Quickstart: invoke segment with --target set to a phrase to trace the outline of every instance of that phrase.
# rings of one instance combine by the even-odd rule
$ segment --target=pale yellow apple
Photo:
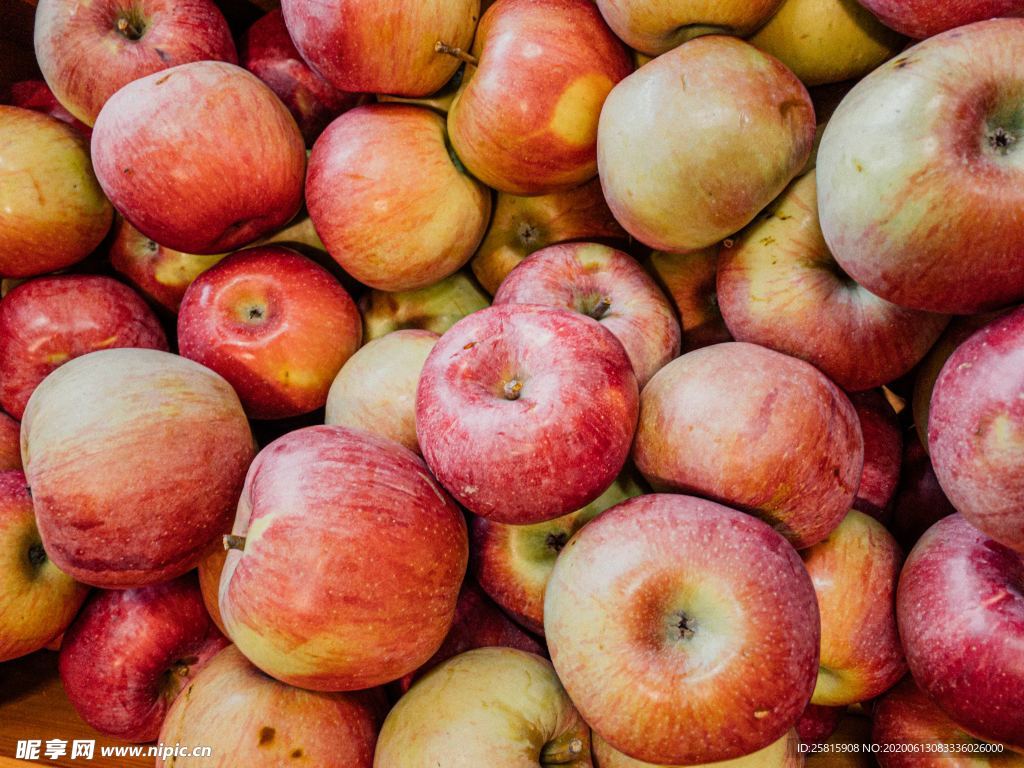
[[[364,321],[364,339],[368,342],[400,329],[422,329],[441,334],[465,316],[489,306],[490,300],[473,279],[463,272],[458,272],[426,288],[399,292],[371,291],[359,302]]]
[[[705,768],[799,768],[804,765],[804,756],[799,751],[799,738],[795,730],[791,730],[783,737],[765,748],[744,757],[709,764],[705,764]],[[658,766],[632,758],[614,749],[598,735],[594,733],[592,750],[597,768],[676,768],[673,766]]]

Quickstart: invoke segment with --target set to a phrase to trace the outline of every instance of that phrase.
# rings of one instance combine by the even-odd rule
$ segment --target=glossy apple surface
[[[825,743],[836,729],[846,709],[845,707],[831,707],[808,704],[798,721],[795,727],[801,743],[809,745]]]
[[[394,292],[371,290],[360,299],[360,307],[363,317],[366,340],[372,341],[399,330],[408,329],[421,329],[440,335],[464,317],[490,305],[490,298],[465,271],[459,271],[424,288]]]
[[[19,470],[23,469],[20,449],[20,423],[5,413],[0,412],[0,471],[15,469]]]
[[[750,344],[734,342],[703,348],[679,357],[657,373],[642,393],[639,425],[633,450],[635,464],[655,489],[701,494],[748,511],[770,523],[799,549],[823,540],[842,521],[855,497],[863,465],[863,441],[855,410],[841,390],[808,363]]]
[[[682,329],[682,351],[687,352],[704,347],[733,340],[722,316],[718,301],[716,280],[719,249],[717,245],[683,254],[676,254],[660,251],[653,251],[646,261],[647,268],[675,305]]]
[[[723,761],[717,761],[712,764],[704,764],[706,768],[802,768],[804,764],[803,755],[799,753],[799,739],[792,729],[779,740],[764,748],[745,756]],[[592,750],[597,768],[673,768],[673,766],[658,766],[634,759],[616,750],[595,733],[592,737]]]
[[[656,494],[630,499],[603,513],[581,530],[560,554],[547,588],[544,611],[545,634],[555,669],[583,717],[610,746],[640,760],[666,765],[709,763],[743,756],[771,745],[793,727],[809,700],[818,668],[819,621],[813,586],[795,550],[769,526],[748,515],[696,497]]]
[[[975,22],[998,17],[1024,17],[1024,4],[1019,0],[965,0],[955,3],[934,3],[927,0],[858,0],[884,23],[893,29],[911,37],[923,39],[951,29]]]
[[[850,399],[856,410],[864,441],[864,464],[857,494],[853,503],[853,508],[870,515],[884,524],[888,523],[891,517],[891,503],[901,477],[903,446],[902,429],[896,414],[879,390],[852,394]]]
[[[197,567],[198,578],[204,604],[212,620],[222,634],[227,634],[220,612],[219,603],[219,585],[228,550],[224,547],[222,539],[215,539],[208,547]]]
[[[55,369],[69,360],[97,350],[129,347],[168,350],[167,340],[158,320],[149,307],[132,289],[110,278],[90,275],[72,275],[39,278],[17,286],[0,303],[0,405],[13,416],[21,418],[31,394],[42,380]]]
[[[30,398],[21,427],[22,454],[42,539],[48,554],[61,569],[82,582],[107,588],[139,587],[169,579],[195,567],[207,545],[227,527],[254,450],[251,432],[236,394],[222,377],[191,361],[159,350],[119,349],[94,352],[66,363],[47,377]]]
[[[96,121],[92,139],[92,157],[102,189],[120,213],[140,231],[165,247],[189,253],[214,254],[236,249],[280,228],[295,215],[301,204],[306,157],[303,138],[292,116],[269,88],[248,71],[228,63],[207,61],[181,65],[131,82],[108,100]]]
[[[426,360],[418,389],[416,414],[417,434],[423,456],[438,480],[470,511],[501,523],[532,524],[564,515],[594,500],[612,483],[627,458],[637,419],[638,393],[636,379],[621,343],[595,320],[566,310],[534,305],[506,305],[484,309],[460,321],[441,338]]]

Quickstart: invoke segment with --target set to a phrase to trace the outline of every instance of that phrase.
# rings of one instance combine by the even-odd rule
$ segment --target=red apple
[[[856,411],[864,441],[864,464],[858,490],[852,506],[885,524],[891,517],[891,503],[900,479],[903,450],[903,440],[901,428],[896,414],[884,396],[879,391],[858,392],[849,397]]]
[[[652,252],[645,264],[655,279],[672,300],[679,315],[682,331],[682,351],[687,352],[704,347],[733,340],[722,316],[718,301],[716,279],[719,247],[717,245],[683,254],[676,254],[659,251]]]
[[[605,98],[614,86],[634,69],[622,43],[611,33],[594,4],[586,0],[498,0],[483,16],[471,50],[479,63],[467,69],[460,90],[447,115],[453,149],[472,174],[493,188],[518,195],[535,195],[570,189],[593,178],[597,170],[596,146],[598,121]]]
[[[1024,646],[1024,555],[1001,545],[970,525],[962,515],[952,515],[939,521],[923,535],[909,555],[900,578],[897,600],[899,631],[912,675],[925,693],[963,729],[978,738],[1003,743],[1012,748],[1024,749]]]
[[[990,537],[1024,553],[1024,307],[991,322],[959,346],[946,363],[936,382],[931,399],[928,439],[935,474],[951,503],[964,517]]]
[[[811,362],[845,390],[860,391],[886,384],[908,372],[923,358],[949,322],[946,316],[904,309],[875,296],[847,276],[833,259],[819,227],[814,170],[799,179],[738,236],[733,247],[723,249],[719,258],[717,296],[728,329],[737,340],[756,343]]]
[[[322,768],[371,768],[380,716],[380,705],[374,691],[347,693],[318,693],[294,688],[268,677],[252,665],[236,647],[230,646],[213,657],[191,681],[167,712],[158,742],[167,745],[204,745],[212,748],[215,763],[253,768],[278,768],[283,765],[306,764]],[[173,768],[197,760],[157,757],[157,768]]]
[[[307,65],[289,36],[281,10],[275,9],[263,16],[248,29],[241,41],[241,64],[268,85],[288,108],[297,122],[307,144],[311,145],[332,120],[343,112],[357,105],[362,100],[362,96],[337,89]]]
[[[50,560],[40,539],[34,516],[32,502],[23,473],[17,470],[2,470],[0,474],[0,592],[0,661],[5,661],[37,651],[62,634],[71,622],[88,593],[88,589],[65,574]]]
[[[226,21],[212,0],[135,0],[131,4],[118,0],[93,0],[84,4],[78,0],[39,0],[35,17],[35,50],[38,63],[47,83],[63,106],[84,123],[93,125],[104,104],[122,87],[140,78],[178,65],[205,60],[237,61],[236,50]]]
[[[679,355],[681,332],[671,305],[653,280],[632,257],[616,249],[591,243],[574,243],[551,246],[529,256],[508,275],[494,296],[494,304],[539,304],[563,308],[592,317],[615,335],[627,352],[640,388],[662,367]]]
[[[458,59],[440,53],[435,47],[440,41],[461,51],[470,45],[480,12],[480,0],[402,0],[398,2],[367,2],[363,0],[283,0],[281,6],[290,37],[306,62],[336,88],[346,91],[417,96],[425,96],[438,90],[451,78],[460,64]]]
[[[39,278],[17,286],[0,303],[0,404],[7,412],[20,419],[31,394],[42,380],[55,369],[69,360],[99,349],[134,347],[167,350],[167,340],[158,320],[146,303],[130,288],[110,278],[90,275],[73,275]]]
[[[921,536],[937,521],[956,512],[944,494],[935,475],[929,455],[915,434],[909,435],[905,443],[901,467],[901,478],[892,505],[893,512],[890,528],[903,548],[909,551]]]
[[[78,131],[87,139],[91,138],[92,128],[80,121],[61,105],[45,82],[41,80],[26,80],[13,83],[10,88],[10,105],[32,110],[46,114],[68,124]]]
[[[212,254],[236,249],[280,228],[293,217],[301,205],[306,156],[303,139],[290,113],[269,88],[248,71],[228,63],[205,61],[178,66],[131,82],[108,100],[96,121],[92,139],[92,154],[97,176],[107,196],[122,215],[146,236],[168,248],[191,253]]]
[[[1024,57],[1024,19],[998,19],[969,25],[926,40],[873,71],[848,92],[825,129],[817,159],[818,197],[822,232],[843,271],[873,294],[900,306],[943,313],[970,314],[999,307],[1024,298],[1024,219],[1018,214],[1024,204],[1024,132],[1019,121],[1021,83],[1020,62]]]
[[[324,406],[333,378],[360,345],[363,325],[355,304],[342,286],[325,269],[291,249],[278,246],[263,246],[235,253],[200,275],[186,291],[179,312],[177,325],[180,354],[221,374],[236,390],[249,417],[263,419],[292,417]]]
[[[20,447],[20,423],[5,413],[0,412],[0,471],[15,469],[19,470],[23,469]]]
[[[791,729],[779,740],[762,749],[747,755],[730,760],[716,762],[712,764],[704,764],[704,768],[804,768],[804,758],[799,750],[800,742],[796,732]],[[674,768],[663,766],[658,766],[629,757],[611,746],[595,732],[592,736],[592,750],[596,767],[601,768]]]
[[[809,700],[818,669],[819,620],[813,585],[794,549],[762,521],[710,501],[665,493],[632,498],[603,513],[574,536],[557,559],[546,593],[544,619],[547,642],[556,671],[584,719],[609,745],[633,758],[659,764],[696,764],[738,758],[769,746],[793,727]]]
[[[655,488],[700,494],[751,512],[769,522],[797,548],[805,548],[822,540],[841,522],[854,500],[863,464],[863,441],[854,408],[843,392],[808,363],[750,344],[735,342],[702,348],[677,359],[657,373],[642,393],[640,420],[632,455],[638,468]]]
[[[389,682],[418,668],[438,650],[451,624],[468,557],[466,524],[460,511],[432,479],[421,459],[404,447],[369,433],[331,425],[295,430],[267,446],[253,462],[241,498],[220,586],[220,612],[231,639],[255,665],[284,682],[316,690],[356,690]]]
[[[401,329],[422,329],[440,335],[464,317],[490,305],[490,298],[465,271],[461,270],[426,287],[407,291],[392,292],[377,290],[372,290],[363,295],[359,303],[363,318],[366,340],[375,340]]]
[[[251,432],[236,394],[220,376],[196,363],[162,351],[139,349],[100,350],[72,360],[48,376],[32,394],[22,422],[21,441],[26,473],[44,546],[57,566],[81,582],[108,588],[140,587],[180,575],[196,565],[209,542],[226,528],[254,451]]]
[[[460,321],[441,338],[426,360],[419,384],[416,413],[417,434],[424,458],[440,482],[471,512],[499,522],[518,524],[535,523],[561,516],[592,502],[610,485],[625,463],[636,424],[638,399],[636,378],[620,342],[596,320],[565,310],[533,305],[504,305],[481,310]]]
[[[57,119],[18,107],[0,106],[0,163],[4,167],[0,185],[0,204],[4,217],[0,233],[0,274],[6,277],[27,277],[63,269],[84,259],[102,242],[112,224],[112,209],[93,172],[86,141],[77,131]]]
[[[486,229],[490,210],[490,193],[464,170],[448,149],[443,117],[428,109],[401,104],[377,104],[356,108],[334,121],[318,140],[311,154],[306,194],[310,216],[327,249],[344,270],[363,283],[382,290],[402,291],[426,287],[455,272],[470,259]]]
[[[808,704],[795,726],[801,743],[808,745],[815,745],[825,743],[836,729],[846,709],[845,707],[836,707]]]
[[[155,740],[170,704],[203,665],[230,642],[218,631],[206,611],[195,575],[190,574],[174,580],[136,589],[102,591],[95,593],[63,637],[58,666],[64,690],[78,714],[100,733],[136,742]]]
[[[937,3],[930,0],[858,0],[888,26],[908,36],[921,39],[974,22],[997,17],[1024,17],[1024,2],[1020,0],[961,0],[955,3]]]

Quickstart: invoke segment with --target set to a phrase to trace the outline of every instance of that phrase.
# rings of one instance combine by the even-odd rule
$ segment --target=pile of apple
[[[1024,307],[1024,172],[1024,0],[495,0],[286,0],[238,36],[212,0],[38,0],[34,43],[41,79],[9,86],[0,119],[0,429],[0,660],[59,646],[59,670],[70,702],[97,731],[131,741],[214,747],[208,765],[415,768],[625,767],[703,765],[1024,766]]]

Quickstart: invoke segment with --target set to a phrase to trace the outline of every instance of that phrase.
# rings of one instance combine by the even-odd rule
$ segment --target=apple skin
[[[1024,598],[1018,586],[1024,581],[1024,556],[992,540],[972,526],[962,515],[953,515],[940,520],[925,533],[908,556],[900,578],[897,599],[899,631],[912,675],[927,696],[962,728],[980,739],[999,742],[1017,750],[1024,749],[1024,669],[1019,662],[1024,654]]]
[[[622,473],[608,489],[592,502],[579,510],[546,522],[530,525],[509,525],[474,516],[470,521],[471,541],[471,568],[482,588],[515,620],[535,634],[544,635],[543,608],[545,590],[557,557],[574,534],[603,511],[625,500],[642,494],[643,490],[630,471]]]
[[[807,706],[797,722],[795,727],[801,743],[809,745],[815,745],[825,743],[836,729],[846,710],[846,707],[832,707],[816,705],[812,703]]]
[[[424,363],[439,338],[438,334],[426,330],[406,329],[393,332],[372,341],[357,351],[339,371],[330,388],[326,404],[325,423],[364,430],[394,441],[415,452],[420,453],[416,433],[415,408],[417,388]]]
[[[718,302],[716,282],[719,247],[717,245],[683,254],[676,254],[659,251],[652,252],[646,261],[647,268],[675,305],[682,328],[682,352],[688,352],[708,346],[733,340],[722,316]]]
[[[85,124],[93,126],[104,104],[122,87],[142,77],[190,62],[216,60],[237,63],[237,53],[226,21],[212,0],[145,0],[130,4],[115,0],[96,0],[86,3],[75,0],[39,0],[36,11],[34,37],[36,57],[45,80],[63,106]]]
[[[300,415],[324,406],[333,378],[361,344],[362,322],[354,302],[342,286],[325,269],[295,251],[281,246],[263,246],[236,252],[202,274],[188,287],[179,310],[177,327],[180,354],[217,372],[233,386],[250,418],[273,419]]]
[[[816,174],[812,171],[798,179],[737,238],[733,247],[722,249],[718,267],[718,301],[727,326],[737,340],[760,344],[812,363],[847,391],[863,391],[891,382],[911,370],[927,353],[950,320],[946,316],[906,309],[879,298],[850,279],[835,262],[823,238],[818,219]]]
[[[159,321],[147,304],[130,288],[110,278],[91,275],[72,275],[39,278],[17,286],[0,303],[0,405],[15,418],[21,418],[32,392],[47,375],[70,359],[101,349],[136,347],[168,351],[167,340]]]
[[[281,6],[290,37],[306,62],[336,88],[348,92],[381,93],[415,97],[428,95],[440,89],[459,68],[460,60],[435,51],[435,43],[441,42],[462,50],[469,49],[480,13],[480,0],[415,0],[403,2],[370,3],[359,0],[283,0]]]
[[[778,61],[746,43],[729,37],[701,37],[653,60],[619,83],[610,93],[600,116],[597,151],[599,172],[606,200],[619,223],[634,237],[654,249],[684,253],[712,245],[745,227],[804,167],[814,146],[815,118],[811,99],[802,83]]]
[[[363,317],[366,341],[372,341],[399,330],[410,329],[422,329],[441,335],[462,318],[490,305],[490,298],[465,271],[459,271],[426,287],[407,291],[393,292],[371,290],[360,299],[360,307]]]
[[[100,187],[91,164],[86,140],[74,129],[59,120],[28,109],[0,105],[0,162],[5,167],[0,186],[0,209],[4,209],[4,224],[0,231],[0,274],[8,278],[27,277],[63,269],[84,259],[102,242],[112,224],[113,210]]]
[[[858,0],[886,25],[909,37],[922,39],[975,22],[998,17],[1024,17],[1024,4],[1019,0],[965,0],[955,3],[935,3],[928,0]]]
[[[469,175],[451,155],[447,143],[444,118],[428,109],[402,104],[373,104],[353,109],[334,121],[316,142],[311,156],[306,184],[306,200],[313,224],[331,256],[353,277],[371,287],[388,291],[405,291],[430,286],[461,268],[472,256],[487,227],[491,203],[490,191]]]
[[[188,764],[198,766],[244,765],[248,768],[275,768],[292,763],[314,765],[320,768],[371,768],[378,727],[381,718],[379,701],[375,691],[344,693],[312,692],[286,685],[265,675],[250,663],[235,646],[229,646],[213,657],[189,683],[167,712],[159,737],[160,744],[207,745],[213,748],[213,759],[188,758]],[[156,768],[173,768],[185,761],[157,757]]]
[[[62,106],[44,80],[25,80],[11,84],[9,103],[13,106],[21,107],[43,113],[55,118],[73,127],[87,140],[91,137],[92,128],[81,122]]]
[[[208,544],[227,527],[254,450],[251,432],[236,394],[222,377],[192,361],[161,351],[142,349],[101,350],[71,360],[49,375],[32,394],[21,425],[22,454],[43,544],[57,566],[81,582],[106,588],[131,588],[164,581],[194,568]]]
[[[860,78],[900,51],[906,41],[903,37],[882,24],[856,0],[784,0],[776,13],[748,42],[777,58],[788,67],[809,87]]]
[[[821,541],[841,522],[853,502],[863,467],[863,441],[856,413],[847,396],[815,368],[802,361],[750,344],[734,342],[703,348],[679,357],[657,373],[642,393],[639,424],[633,450],[635,464],[655,489],[699,494],[745,510],[769,522],[799,550]]]
[[[306,64],[289,36],[281,10],[275,9],[263,16],[247,30],[241,41],[240,59],[242,65],[268,85],[287,107],[296,121],[307,144],[311,145],[333,119],[362,101],[363,96],[335,88]]]
[[[850,397],[856,411],[864,441],[864,464],[858,490],[852,507],[886,524],[891,519],[891,503],[900,479],[903,453],[903,440],[901,428],[896,414],[880,391],[853,393]]]
[[[584,719],[612,747],[636,759],[657,764],[700,764],[741,757],[766,747],[789,732],[808,703],[818,670],[819,618],[813,585],[794,549],[766,524],[746,514],[697,497],[655,493],[630,499],[601,514],[573,537],[560,554],[547,587],[544,610],[545,635],[555,669]]]
[[[219,585],[228,550],[223,546],[223,541],[215,539],[207,549],[197,567],[198,579],[203,601],[211,619],[221,633],[227,636],[227,632],[220,614],[219,601]]]
[[[237,249],[279,229],[295,216],[301,204],[306,161],[304,141],[291,114],[267,86],[245,69],[223,62],[205,61],[182,65],[133,81],[112,96],[97,117],[92,138],[92,158],[101,187],[116,209],[143,234],[168,248],[188,253],[214,254]]]
[[[1024,57],[1024,19],[995,19],[955,30],[927,40],[875,70],[856,85],[837,108],[824,133],[816,160],[821,230],[838,263],[847,274],[878,297],[904,307],[953,314],[970,314],[997,308],[1024,297],[1024,220],[1017,215],[1024,203],[1024,168],[1019,161],[1024,148],[1020,126],[1000,118],[1018,110],[1021,81],[1019,63]]]
[[[20,423],[7,414],[0,411],[0,471],[17,469],[22,471],[23,467],[20,450]]]
[[[901,684],[876,703],[873,714],[872,740],[878,745],[895,745],[893,750],[876,754],[882,768],[1006,768],[1024,768],[1024,756],[1004,750],[998,751],[956,752],[955,745],[963,745],[969,749],[977,745],[979,741],[948,718],[915,684],[909,675]],[[954,748],[947,751],[920,752],[918,746],[928,744],[949,745]],[[910,745],[910,750],[900,751],[902,745]]]
[[[790,730],[782,738],[766,747],[748,755],[730,760],[716,762],[712,764],[705,764],[705,768],[802,768],[804,764],[804,756],[798,751],[800,742],[795,731]],[[595,765],[599,768],[674,768],[671,766],[658,766],[631,758],[615,749],[601,738],[598,734],[594,733],[592,737],[592,749],[595,760]]]
[[[136,589],[96,591],[64,635],[58,663],[63,688],[76,711],[86,722],[101,733],[134,742],[151,741],[158,736],[165,714],[177,695],[215,654],[229,644],[207,614],[194,573],[173,580]]]
[[[937,478],[950,502],[966,519],[993,539],[1024,553],[1024,399],[1021,395],[1024,384],[1024,307],[999,318],[978,331],[958,347],[943,367],[932,392],[928,436],[929,451]]]
[[[518,768],[531,765],[564,765],[573,768],[591,768],[590,730],[577,712],[548,661],[532,653],[510,648],[480,648],[463,653],[443,663],[419,680],[388,714],[378,739],[373,768],[425,768],[440,765],[450,768]]]
[[[494,304],[539,304],[562,308],[592,317],[615,335],[626,351],[641,389],[657,371],[680,354],[681,329],[669,302],[655,282],[632,257],[621,251],[595,243],[572,243],[550,246],[529,256],[506,277],[494,297]]]
[[[540,195],[574,188],[593,178],[597,172],[596,151],[598,121],[605,98],[615,85],[634,70],[628,52],[603,21],[595,5],[588,0],[498,0],[483,16],[471,50],[480,64],[467,70],[448,115],[448,127],[454,151],[472,174],[494,189],[518,195]],[[509,99],[509,92],[525,94],[525,98]]]
[[[852,509],[837,528],[823,541],[803,551],[801,555],[816,592],[821,622],[821,645],[818,678],[811,700],[813,704],[833,707],[844,706],[875,698],[896,684],[908,672],[896,626],[895,595],[902,562],[902,552],[892,535],[876,519]]]
[[[614,335],[593,319],[565,310],[535,305],[505,305],[481,310],[456,323],[436,344],[423,367],[417,394],[416,418],[417,434],[423,456],[436,477],[462,505],[477,515],[499,522],[515,524],[537,523],[564,515],[593,501],[612,484],[627,458],[637,421],[638,386],[626,353]]]
[[[0,472],[0,619],[0,662],[20,657],[38,650],[63,633],[75,616],[88,593],[88,588],[76,582],[60,570],[46,554],[36,527],[31,497],[22,471],[6,469]]]
[[[652,56],[658,56],[697,37],[705,35],[735,35],[745,38],[767,21],[782,4],[782,0],[754,0],[723,2],[719,0],[686,0],[680,3],[669,0],[597,0],[597,5],[605,19],[617,36],[637,51]]]
[[[451,624],[468,557],[467,527],[461,512],[433,480],[419,456],[397,444],[363,431],[334,426],[314,426],[290,432],[263,449],[251,466],[240,500],[232,534],[245,537],[244,549],[229,552],[221,579],[219,601],[222,619],[232,640],[255,665],[283,682],[315,690],[358,690],[391,681],[420,667],[438,650]],[[385,554],[370,542],[387,542]]]
[[[900,482],[892,503],[892,519],[888,526],[905,551],[909,551],[924,533],[939,520],[957,512],[945,495],[935,475],[929,455],[915,434],[908,434],[904,447]]]
[[[473,274],[489,294],[493,295],[510,271],[530,254],[549,245],[576,240],[623,242],[629,237],[615,220],[604,199],[599,178],[572,189],[538,196],[520,196],[498,192],[490,226],[471,263]]]

